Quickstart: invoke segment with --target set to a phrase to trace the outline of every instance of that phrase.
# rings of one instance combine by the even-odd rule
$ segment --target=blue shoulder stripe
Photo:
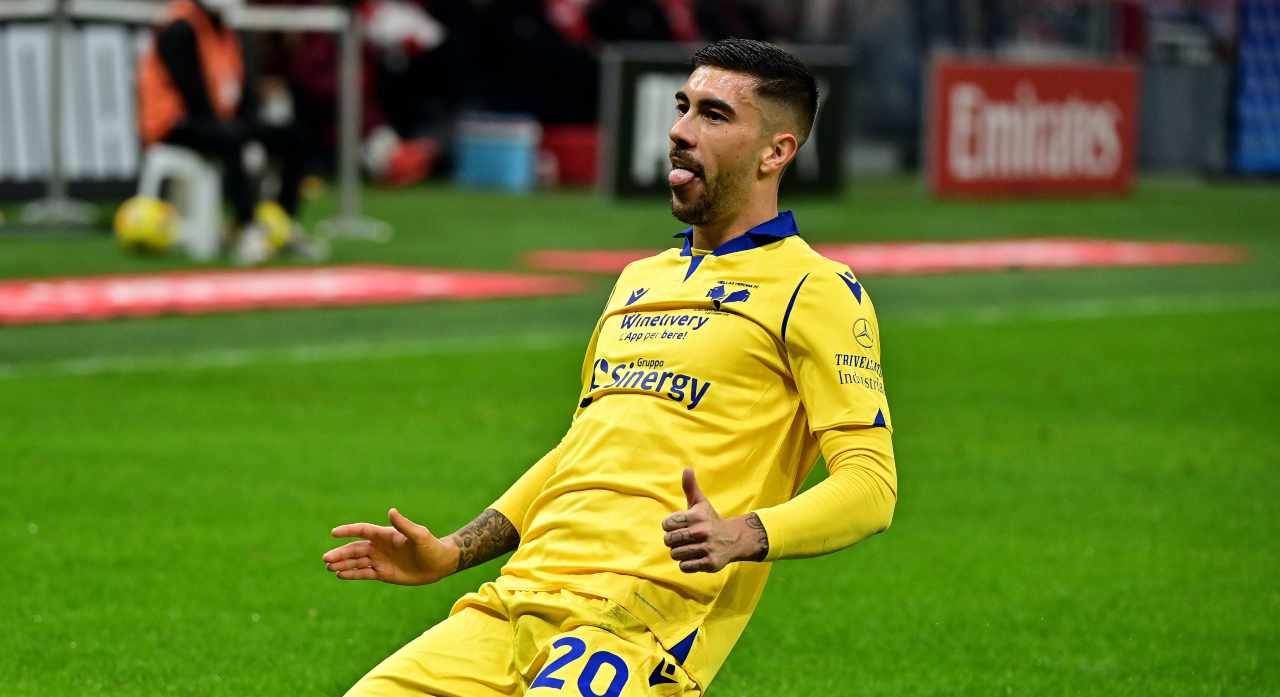
[[[862,289],[859,282],[851,279],[845,275],[841,274],[836,274],[848,287],[855,297],[859,305],[862,301]]]
[[[781,340],[785,343],[786,334],[789,318],[795,303],[796,299],[801,288],[809,274],[805,274],[796,287],[790,299],[782,320],[781,329]]]

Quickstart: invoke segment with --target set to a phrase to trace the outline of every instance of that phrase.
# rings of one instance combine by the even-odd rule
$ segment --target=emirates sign
[[[934,64],[929,119],[929,182],[933,193],[944,196],[988,196],[1117,193],[1128,191],[1132,184],[1135,158],[1138,82],[1138,70],[1130,65],[1056,64],[1021,64],[941,61]]]

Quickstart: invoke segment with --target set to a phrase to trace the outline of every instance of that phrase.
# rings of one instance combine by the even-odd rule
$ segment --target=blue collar
[[[799,230],[792,211],[782,211],[777,217],[776,217],[749,230],[744,234],[727,241],[711,252],[711,256],[721,256],[732,253],[752,249],[798,234]],[[691,256],[693,229],[689,228],[673,236],[677,238],[683,237],[684,241],[681,256]]]

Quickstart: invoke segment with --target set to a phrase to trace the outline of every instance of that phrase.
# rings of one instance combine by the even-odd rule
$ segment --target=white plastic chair
[[[204,261],[216,257],[220,250],[222,230],[221,174],[219,168],[190,149],[166,144],[155,144],[146,149],[137,195],[160,199],[163,181],[171,180],[170,194],[179,216],[179,240],[193,259]]]

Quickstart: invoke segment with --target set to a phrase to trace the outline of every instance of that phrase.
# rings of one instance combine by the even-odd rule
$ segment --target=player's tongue
[[[693,172],[687,169],[677,167],[672,170],[669,175],[669,184],[672,186],[682,186],[693,180],[695,176]]]

